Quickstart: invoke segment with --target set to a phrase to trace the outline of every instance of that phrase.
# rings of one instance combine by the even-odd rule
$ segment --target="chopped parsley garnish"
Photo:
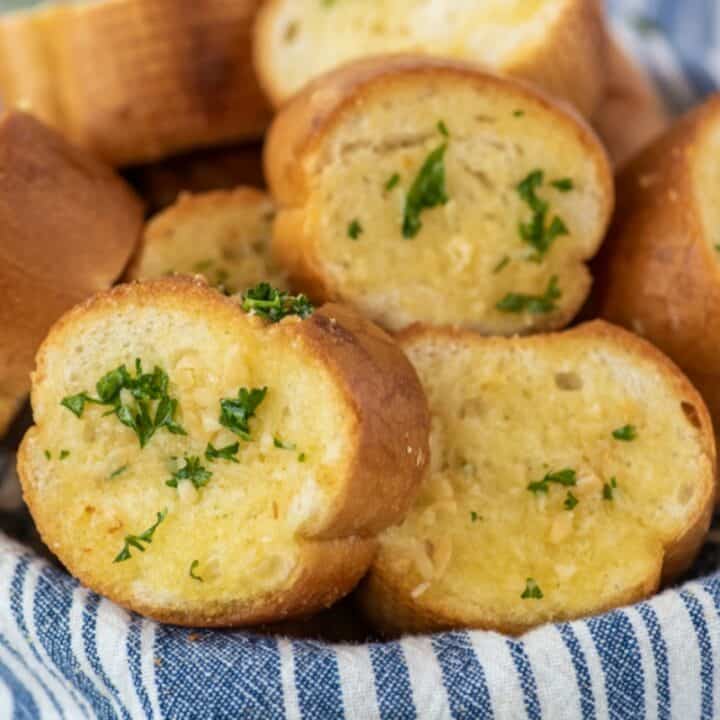
[[[70,455],[70,451],[65,449],[64,449],[60,451],[59,459],[62,460],[60,461],[67,459]]]
[[[574,189],[574,181],[570,178],[563,178],[551,182],[551,185],[556,189],[564,193],[569,192]]]
[[[114,409],[105,414],[115,414],[119,421],[137,433],[141,448],[147,444],[158,429],[165,428],[172,434],[186,435],[186,431],[175,421],[178,404],[178,400],[169,396],[168,391],[169,378],[166,372],[156,365],[152,373],[143,373],[141,360],[136,358],[134,378],[124,364],[103,376],[96,384],[97,397],[92,397],[85,392],[64,398],[60,403],[78,417],[82,417],[86,403],[91,403],[110,406]],[[131,396],[124,402],[121,394],[124,389]],[[157,402],[153,412],[153,401]]]
[[[275,436],[273,440],[275,447],[279,449],[290,450],[296,450],[296,444],[292,443],[285,442],[276,436]]]
[[[629,424],[617,429],[612,432],[612,437],[618,441],[629,442],[634,441],[637,437],[637,431],[634,425]]]
[[[129,466],[125,465],[120,467],[115,470],[109,475],[109,479],[113,479],[119,476],[125,472]]]
[[[46,449],[44,452],[44,454],[47,460],[51,460],[52,456],[50,451]]]
[[[506,255],[500,260],[493,270],[493,274],[497,274],[501,272],[511,262],[510,257]]]
[[[528,577],[526,580],[526,587],[524,591],[521,596],[521,599],[541,599],[544,597],[543,593],[541,589],[537,583],[533,578]]]
[[[402,233],[405,238],[414,238],[420,231],[422,227],[420,216],[424,210],[433,208],[447,203],[449,199],[446,192],[444,156],[448,146],[447,142],[429,154],[413,183],[406,198],[402,229]]]
[[[717,252],[720,252],[720,244],[716,244],[714,247]]]
[[[525,115],[525,111],[520,109],[518,109],[513,112],[513,116],[516,117],[522,117]]]
[[[278,322],[287,316],[296,315],[304,319],[312,315],[314,308],[307,297],[301,294],[294,296],[286,292],[272,287],[268,282],[263,282],[245,292],[242,298],[242,307],[246,312],[260,316],[273,323]]]
[[[527,489],[536,494],[542,493],[546,494],[549,492],[550,484],[558,484],[567,487],[571,487],[577,485],[577,474],[575,470],[567,468],[556,472],[547,473],[541,481],[528,483]]]
[[[502,300],[497,303],[496,307],[499,311],[509,313],[518,313],[527,312],[531,314],[544,314],[552,312],[556,309],[556,305],[555,301],[562,297],[562,293],[557,284],[557,276],[553,276],[550,280],[548,286],[543,295],[537,296],[519,293],[508,293]]]
[[[267,387],[250,389],[244,388],[239,389],[237,398],[224,399],[220,400],[221,411],[219,423],[246,441],[251,441],[249,421],[254,416],[257,409],[266,396]]]
[[[385,191],[388,192],[395,188],[399,183],[401,178],[398,173],[394,173],[385,184]]]
[[[479,516],[477,512],[473,511],[470,512],[471,522],[475,523],[479,518]]]
[[[302,463],[303,462],[305,462],[307,457],[305,453],[300,453],[298,456],[298,461]]]
[[[201,582],[203,582],[203,578],[195,574],[196,569],[199,565],[199,560],[192,560],[189,570],[189,576],[194,580]]]
[[[562,219],[555,215],[549,225],[547,225],[547,217],[549,209],[549,204],[538,196],[536,191],[544,184],[544,172],[536,169],[517,185],[516,189],[522,199],[530,208],[533,214],[529,223],[520,222],[519,229],[522,240],[535,249],[535,253],[530,259],[536,262],[540,262],[558,237],[568,234],[568,230]]]
[[[200,463],[200,458],[196,456],[184,457],[185,465],[181,468],[172,474],[171,479],[166,482],[166,486],[177,488],[180,481],[187,480],[192,482],[196,489],[199,489],[207,484],[212,477],[213,473],[205,469]]]
[[[578,505],[579,501],[573,494],[571,491],[568,491],[564,502],[564,507],[566,510],[571,511]]]
[[[139,535],[129,535],[125,536],[123,548],[113,561],[115,563],[125,561],[131,559],[130,547],[133,547],[143,553],[146,549],[143,544],[147,545],[151,543],[155,532],[157,528],[167,515],[168,511],[166,507],[162,512],[158,512],[156,522],[149,528]]]
[[[604,484],[603,491],[603,499],[611,502],[614,498],[614,490],[617,489],[617,482],[615,477],[612,477],[609,482]]]
[[[208,443],[205,452],[205,456],[208,461],[212,462],[223,459],[231,462],[238,463],[237,454],[239,450],[239,444],[238,442],[228,445],[222,448],[215,448],[212,443]]]
[[[347,233],[350,238],[356,241],[362,233],[363,234],[364,230],[361,224],[357,218],[356,218],[349,224]]]
[[[444,137],[449,138],[450,134],[448,129],[447,126],[443,120],[440,120],[437,125],[438,130]]]

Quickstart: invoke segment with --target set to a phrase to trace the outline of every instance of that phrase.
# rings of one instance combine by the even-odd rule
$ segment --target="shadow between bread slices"
[[[546,622],[576,619],[644,599],[689,568],[708,530],[714,504],[716,459],[711,420],[699,394],[671,361],[643,340],[607,323],[596,321],[565,332],[521,338],[485,338],[473,332],[415,327],[398,338],[420,375],[431,409],[431,469],[405,522],[382,533],[379,552],[358,594],[360,605],[375,628],[387,635],[469,627],[519,634]]]
[[[612,174],[607,154],[591,129],[577,116],[524,84],[492,75],[469,65],[413,56],[396,56],[355,62],[317,80],[281,110],[271,128],[265,148],[266,177],[278,210],[273,233],[273,255],[288,272],[290,283],[318,301],[341,300],[393,332],[418,322],[469,327],[487,334],[511,334],[564,328],[584,303],[592,281],[586,264],[597,251],[608,225],[614,202]]]
[[[282,307],[297,312],[275,322],[244,312],[239,303],[194,280],[179,277],[120,286],[74,309],[56,324],[38,354],[32,397],[36,425],[26,434],[19,455],[19,471],[25,497],[44,541],[70,571],[92,589],[133,610],[165,622],[197,626],[229,626],[272,622],[321,610],[349,592],[366,571],[377,549],[376,533],[404,517],[429,459],[427,406],[415,372],[395,343],[382,331],[343,306],[327,305],[311,313],[304,301]]]

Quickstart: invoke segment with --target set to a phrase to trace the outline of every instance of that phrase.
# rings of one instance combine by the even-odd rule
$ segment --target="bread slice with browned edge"
[[[606,246],[597,261],[598,282],[597,305],[603,316],[642,335],[666,352],[688,375],[703,395],[712,414],[716,429],[720,428],[720,229],[720,176],[717,159],[720,148],[720,96],[715,96],[678,121],[660,138],[629,163],[618,178],[618,209]]]
[[[125,183],[111,170],[70,145],[54,131],[28,115],[11,111],[0,118],[0,223],[2,261],[0,267],[0,434],[4,433],[14,414],[30,388],[30,373],[36,351],[54,321],[65,311],[91,294],[107,287],[121,274],[140,237],[143,215],[141,202]]]
[[[116,287],[72,310],[55,325],[38,354],[32,393],[35,424],[21,444],[18,467],[25,497],[44,542],[86,586],[131,609],[161,621],[200,626],[245,625],[273,621],[322,609],[349,592],[367,570],[376,550],[376,534],[404,517],[428,462],[429,414],[418,376],[398,346],[384,332],[347,308],[331,304],[313,311],[306,298],[281,295],[240,305],[196,279],[170,278]]]
[[[653,346],[616,327],[597,321],[563,333],[527,338],[485,338],[467,331],[411,329],[399,341],[419,373],[429,401],[431,416],[431,471],[405,523],[382,534],[379,553],[360,595],[362,604],[377,628],[389,634],[467,627],[519,634],[544,622],[576,619],[645,598],[687,569],[701,546],[710,522],[715,492],[715,447],[710,418],[701,397],[679,370]]]
[[[268,281],[275,287],[285,289],[286,284],[284,275],[270,257],[270,241],[274,209],[272,202],[266,194],[251,188],[239,188],[232,191],[218,191],[195,195],[182,195],[178,202],[152,219],[146,226],[142,244],[128,274],[129,279],[149,279],[175,274],[201,274],[212,284],[230,294],[244,291],[263,281]]]
[[[605,93],[593,118],[592,123],[606,147],[615,167],[619,168],[664,131],[670,122],[669,114],[661,98],[643,68],[638,65],[617,42],[611,42],[608,54],[608,79]]]
[[[474,62],[496,71],[531,81],[558,98],[569,101],[588,117],[593,114],[604,92],[606,40],[603,12],[596,0],[456,0],[447,4],[425,0],[389,0],[369,3],[365,0],[344,0],[332,3],[315,0],[269,0],[263,6],[256,21],[254,54],[256,67],[261,84],[275,105],[280,105],[314,78],[347,62],[365,57],[400,52],[411,52]]]
[[[251,28],[260,0],[205,0],[196,3],[185,0],[102,0],[98,2],[66,3],[0,19],[0,94],[6,106],[33,110],[76,143],[116,166],[155,160],[186,149],[261,136],[270,119],[269,108],[255,79],[251,61]]]
[[[294,284],[318,300],[342,299],[394,332],[415,322],[470,327],[489,334],[510,334],[563,327],[575,316],[589,292],[592,280],[586,264],[601,244],[613,206],[613,185],[609,159],[593,132],[581,120],[524,85],[450,61],[410,56],[360,61],[321,78],[283,109],[271,127],[265,150],[266,177],[279,211],[273,231],[273,253]]]

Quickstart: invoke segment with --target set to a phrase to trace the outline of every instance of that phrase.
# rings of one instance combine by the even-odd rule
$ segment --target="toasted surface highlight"
[[[273,621],[322,609],[349,591],[363,575],[375,551],[374,533],[403,517],[428,457],[424,397],[410,365],[386,335],[341,308],[327,305],[305,321],[293,316],[273,325],[241,311],[237,304],[197,281],[175,278],[124,286],[98,296],[67,314],[55,327],[39,352],[32,396],[35,423],[20,447],[19,468],[24,494],[43,539],[66,567],[89,587],[134,610],[166,622],[207,626],[240,625]],[[144,373],[167,373],[167,396],[178,403],[170,424],[161,424],[144,444],[110,407],[87,401],[79,416],[63,400],[83,392],[103,398],[97,381],[123,364],[132,377],[139,358]],[[266,393],[246,420],[247,437],[222,420],[221,401],[237,399],[242,389]],[[399,433],[378,449],[375,435],[390,422]],[[387,385],[397,388],[383,400],[359,393]],[[120,402],[133,408],[132,389],[120,392]],[[150,402],[149,417],[155,417],[159,403]]]
[[[261,84],[277,106],[318,75],[358,58],[396,52],[412,52],[471,61],[492,69],[530,80],[557,96],[574,104],[584,113],[591,113],[599,100],[604,82],[603,69],[606,46],[602,14],[594,0],[458,0],[449,4],[420,0],[387,0],[369,3],[358,0],[335,3],[321,3],[314,0],[271,0],[264,4],[257,19],[255,33],[255,62]]]
[[[130,279],[144,280],[174,274],[199,274],[204,276],[211,285],[221,287],[230,294],[242,292],[262,281],[270,282],[274,286],[284,289],[286,284],[284,274],[276,265],[270,255],[270,242],[272,223],[275,214],[272,202],[266,194],[251,188],[239,188],[232,191],[218,191],[194,195],[182,195],[175,204],[152,219],[145,228],[142,245],[128,274]]]
[[[522,85],[462,65],[414,57],[397,57],[349,65],[312,85],[281,112],[272,126],[265,152],[266,176],[279,208],[272,242],[277,261],[287,269],[292,282],[315,298],[345,300],[384,326],[396,331],[415,322],[466,326],[496,335],[564,327],[585,301],[592,281],[585,263],[598,250],[614,203],[610,164],[597,138],[581,121]],[[546,299],[539,307],[531,298]]]
[[[671,362],[643,341],[615,327],[598,321],[561,334],[513,339],[485,339],[468,332],[408,330],[401,342],[419,373],[431,406],[431,472],[405,522],[381,535],[381,548],[362,593],[363,605],[379,628],[393,633],[468,626],[518,634],[544,622],[574,619],[642,599],[689,567],[709,526],[715,492],[715,449],[710,418],[700,396]]]

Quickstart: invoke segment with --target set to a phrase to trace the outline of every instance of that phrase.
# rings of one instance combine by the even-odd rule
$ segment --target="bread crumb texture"
[[[65,565],[88,586],[133,609],[164,621],[198,625],[248,624],[319,609],[348,592],[364,573],[376,547],[367,525],[332,531],[333,521],[343,504],[365,423],[355,410],[364,404],[348,393],[347,377],[313,347],[308,326],[315,321],[292,317],[272,325],[242,312],[236,304],[198,282],[172,279],[118,287],[70,313],[55,326],[39,354],[32,395],[35,423],[22,444],[19,465],[25,496],[44,540]],[[132,379],[146,374],[140,389],[127,382],[115,401],[130,409],[141,430],[128,426],[114,407],[86,401],[79,415],[71,399],[83,393],[102,398],[99,382],[122,365]],[[394,473],[408,478],[406,468],[391,463],[381,481],[391,489]],[[155,431],[141,446],[143,402]],[[164,396],[177,406],[161,412]],[[255,400],[241,403],[244,388]],[[171,419],[158,424],[157,418],[165,413]],[[402,517],[399,510],[384,526]],[[413,472],[417,482],[423,466]]]
[[[657,589],[663,576],[675,575],[688,567],[708,527],[714,492],[715,453],[711,426],[702,400],[675,367],[645,343],[601,322],[562,334],[528,339],[484,339],[469,333],[410,332],[403,343],[429,396],[432,419],[431,473],[405,523],[382,534],[381,549],[364,592],[364,606],[382,629],[397,631],[469,626],[518,633],[544,622],[581,617],[645,597]]]

